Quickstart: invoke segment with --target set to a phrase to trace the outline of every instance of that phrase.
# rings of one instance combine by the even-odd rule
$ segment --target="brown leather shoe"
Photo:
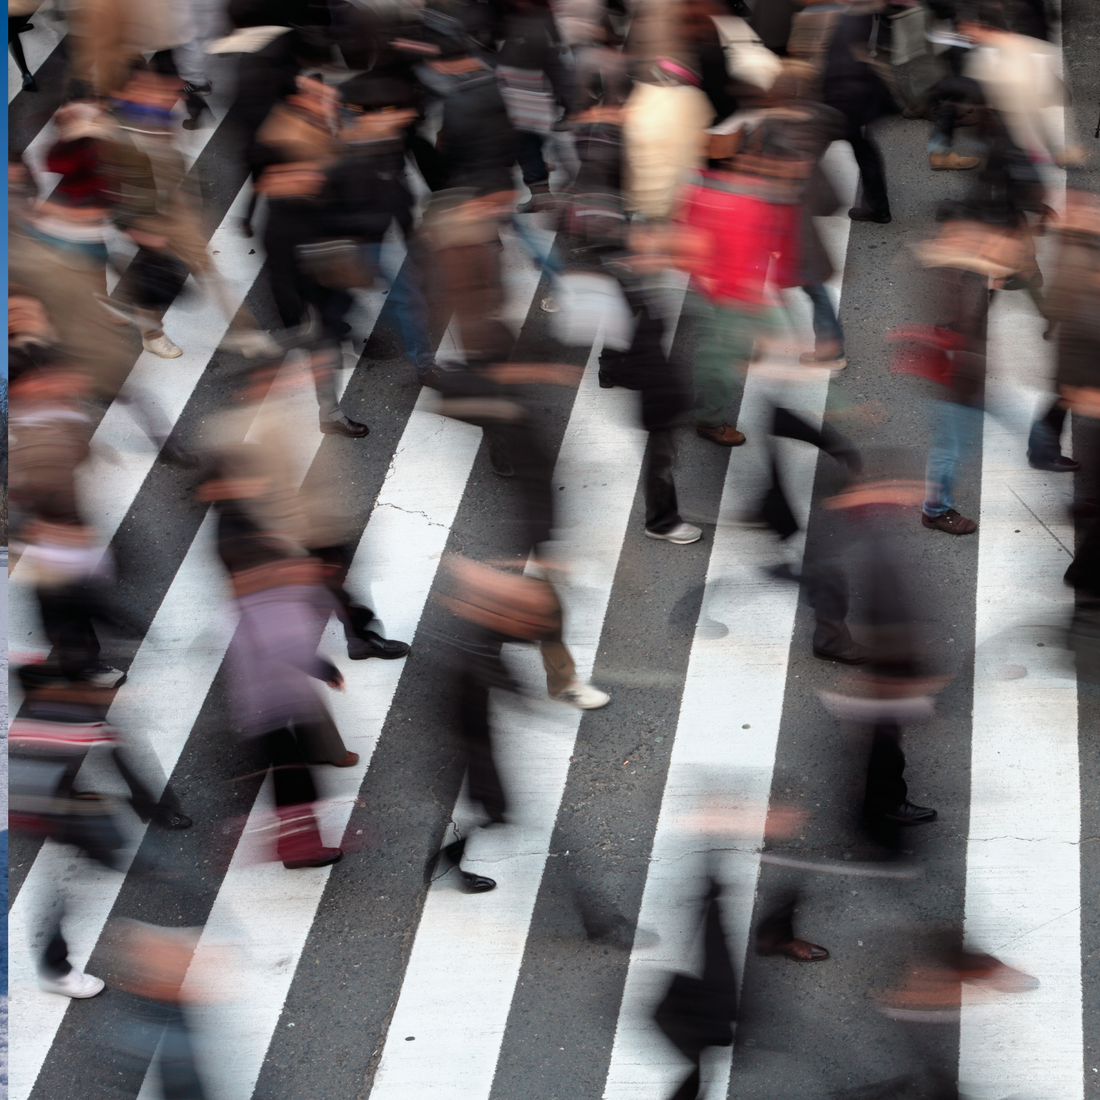
[[[758,955],[764,956],[779,955],[801,962],[823,961],[829,958],[829,952],[824,948],[801,939],[796,938],[786,942],[772,945],[764,945],[758,941],[756,950]]]
[[[922,512],[922,524],[925,528],[942,531],[955,535],[964,535],[972,533],[977,529],[977,523],[961,515],[953,509],[949,509],[946,513],[935,517],[931,517]]]
[[[943,154],[933,153],[929,155],[930,167],[934,170],[968,170],[977,167],[981,158],[961,156],[953,151]]]
[[[697,425],[696,430],[698,435],[722,446],[732,447],[744,444],[746,440],[745,435],[728,424],[723,424],[717,427],[710,427],[703,425]]]
[[[332,764],[337,767],[344,768],[355,766],[359,760],[359,755],[353,752],[348,751],[345,757],[339,761],[332,761]]]

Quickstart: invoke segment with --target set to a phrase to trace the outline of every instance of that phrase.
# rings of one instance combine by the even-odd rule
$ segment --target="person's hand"
[[[343,692],[345,689],[345,681],[342,675],[337,671],[333,677],[325,681],[327,685],[334,690]]]

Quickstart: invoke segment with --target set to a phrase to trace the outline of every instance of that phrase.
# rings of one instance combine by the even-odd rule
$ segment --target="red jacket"
[[[765,289],[770,264],[775,263],[771,280],[780,287],[797,283],[799,206],[797,195],[791,188],[753,177],[709,170],[700,172],[683,191],[676,221],[697,233],[699,250],[688,263],[690,272],[704,294],[712,300],[761,306],[768,302]]]

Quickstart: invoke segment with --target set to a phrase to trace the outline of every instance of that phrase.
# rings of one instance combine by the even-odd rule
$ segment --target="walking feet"
[[[952,508],[939,516],[930,516],[923,512],[921,520],[923,526],[931,530],[939,530],[954,535],[964,535],[972,533],[977,529],[977,523],[961,515]]]
[[[410,651],[410,645],[401,641],[385,639],[375,632],[367,630],[359,637],[351,639],[347,642],[348,657],[353,660],[362,660],[370,658],[378,658],[386,660],[400,659],[406,656]]]
[[[66,974],[60,977],[41,976],[39,980],[40,988],[44,991],[69,997],[73,999],[85,999],[97,996],[105,987],[105,982],[101,979],[82,972],[73,966]]]
[[[696,429],[698,435],[719,445],[730,447],[739,446],[745,443],[746,439],[745,435],[727,423],[714,427],[697,424]]]
[[[469,893],[479,893],[491,891],[497,884],[494,879],[463,870],[460,865],[465,850],[466,838],[462,837],[446,846],[428,860],[425,866],[424,879],[426,885],[431,885],[437,878],[441,878],[453,869],[457,869],[465,891]]]
[[[610,701],[610,696],[593,685],[575,681],[551,697],[558,701],[566,703],[582,710],[590,710],[599,709],[607,705]]]

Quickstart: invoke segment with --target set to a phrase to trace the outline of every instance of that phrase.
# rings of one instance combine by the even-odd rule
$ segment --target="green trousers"
[[[696,297],[699,337],[694,363],[695,415],[698,426],[718,427],[727,422],[728,407],[735,394],[741,391],[756,339],[775,330],[778,322],[774,309],[767,307],[757,311],[750,311],[728,302],[719,303]]]

